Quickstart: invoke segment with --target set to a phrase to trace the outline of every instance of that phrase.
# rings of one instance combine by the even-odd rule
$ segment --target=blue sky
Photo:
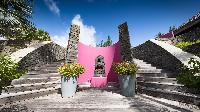
[[[174,25],[178,27],[179,26],[200,11],[200,0],[35,0],[34,11],[32,16],[32,20],[37,27],[46,30],[50,35],[54,41],[65,46],[67,42],[69,26],[73,23],[76,24],[81,25],[82,30],[80,40],[82,42],[89,45],[94,45],[94,44],[106,39],[109,34],[115,43],[118,41],[118,25],[126,21],[127,21],[129,27],[129,31],[131,38],[131,43],[133,47],[144,42],[149,39],[153,38],[159,32],[165,33],[168,32],[170,26]]]

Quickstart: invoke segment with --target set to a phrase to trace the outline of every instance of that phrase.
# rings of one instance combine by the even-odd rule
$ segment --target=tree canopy
[[[101,43],[96,45],[98,47],[104,47],[112,45],[112,41],[110,36],[108,36],[106,41],[104,42],[102,39]]]
[[[12,38],[12,40],[18,39],[21,40],[40,40],[47,41],[51,40],[48,32],[45,31],[41,29],[39,29],[35,27],[31,27],[27,28],[27,30],[21,32],[23,33],[18,37],[17,36]]]
[[[0,30],[0,37],[3,37],[10,40],[50,40],[50,36],[49,36],[48,32],[45,31],[41,29],[36,28],[30,20],[32,14],[33,4],[33,0],[1,0],[0,3],[0,25],[1,23]]]
[[[174,26],[170,26],[169,28],[169,32],[175,31],[176,29],[176,27]]]
[[[16,36],[19,36],[23,33],[21,32],[25,30],[29,27],[33,25],[29,19],[30,19],[32,14],[33,0],[0,0],[0,32],[0,36],[8,39],[12,38]]]

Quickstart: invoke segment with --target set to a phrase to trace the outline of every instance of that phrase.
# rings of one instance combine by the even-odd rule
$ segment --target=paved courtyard
[[[23,101],[18,102],[8,105],[2,106],[1,108],[1,112],[18,112],[16,111],[23,112],[192,112],[192,110],[174,106],[172,106],[153,101],[153,100],[143,97],[143,95],[137,95],[133,98],[130,97],[130,98],[122,96],[123,95],[118,94],[118,91],[108,90],[92,89],[88,89],[90,90],[84,90],[77,92],[75,96],[71,98],[62,98],[61,95],[56,93],[51,95]]]

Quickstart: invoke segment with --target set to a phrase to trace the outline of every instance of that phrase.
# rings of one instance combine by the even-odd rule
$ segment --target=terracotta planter
[[[77,77],[71,77],[61,76],[61,96],[64,97],[71,97],[75,94],[77,87]]]
[[[122,95],[129,97],[133,97],[135,94],[135,90],[136,84],[135,86],[136,82],[136,75],[119,75],[118,77],[121,91]]]

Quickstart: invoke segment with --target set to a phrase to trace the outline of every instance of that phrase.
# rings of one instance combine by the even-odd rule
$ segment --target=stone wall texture
[[[183,39],[183,41],[193,41],[197,39],[200,39],[200,26],[195,26],[197,27],[194,27],[185,33],[184,33],[180,35],[176,37],[178,38],[179,37]]]
[[[185,51],[193,54],[199,57],[200,57],[200,43],[196,43],[198,44],[195,44],[188,46],[187,47],[183,49]]]
[[[70,30],[68,43],[67,47],[67,51],[65,52],[67,52],[66,57],[66,63],[77,63],[78,48],[79,37],[80,31],[80,26],[76,25],[72,24],[74,25],[71,25]]]
[[[157,45],[149,40],[142,44],[138,46],[131,49],[132,53],[132,55],[133,57],[138,59],[143,60],[148,63],[149,63],[158,68],[159,68],[171,71],[172,72],[178,73],[179,71],[179,69],[178,69],[181,64],[181,63],[178,59],[161,47]]]
[[[66,53],[66,48],[64,48],[52,42],[50,43],[49,43],[45,45],[38,48],[24,57],[18,62],[19,64],[19,68],[22,69],[29,70],[34,69],[35,66],[39,66],[50,63],[65,59]]]
[[[119,40],[121,52],[122,60],[125,61],[132,61],[131,52],[131,46],[129,33],[128,28],[127,22],[124,23],[118,26],[119,32]]]

